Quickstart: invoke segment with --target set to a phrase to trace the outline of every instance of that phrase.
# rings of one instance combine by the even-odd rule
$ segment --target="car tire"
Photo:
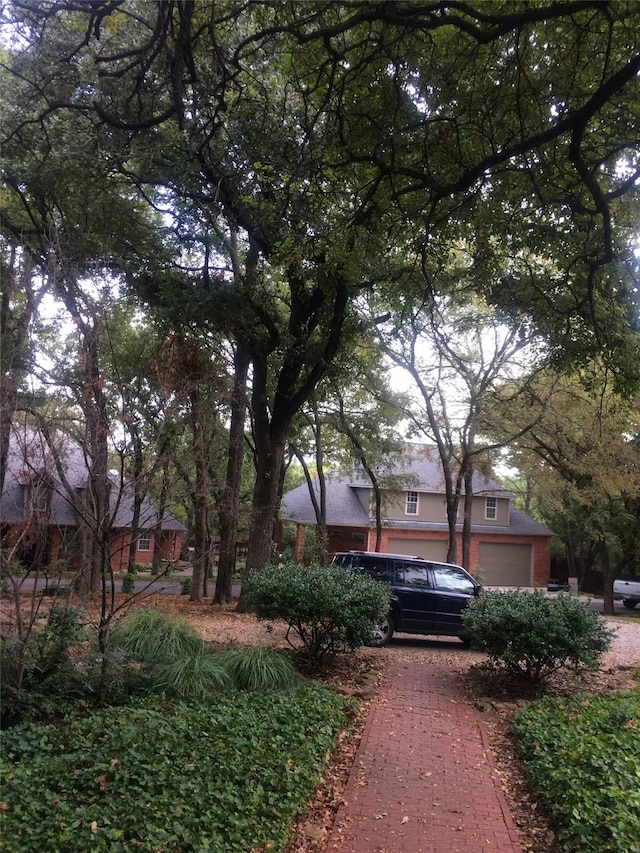
[[[374,637],[370,645],[374,647],[381,647],[387,645],[393,636],[394,628],[392,616],[390,614],[386,620],[374,627]]]
[[[622,603],[623,603],[624,607],[628,609],[634,609],[638,603],[638,599],[624,599]]]

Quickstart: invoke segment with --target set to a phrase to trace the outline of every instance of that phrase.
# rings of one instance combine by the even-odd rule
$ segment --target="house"
[[[86,458],[81,447],[69,439],[55,436],[56,453],[67,483],[65,487],[57,470],[53,454],[42,433],[24,426],[12,428],[3,490],[0,501],[0,542],[5,554],[22,562],[25,568],[42,568],[60,566],[72,570],[80,568],[80,554],[77,516],[69,490],[73,489],[76,497],[82,497],[89,475]],[[156,509],[146,497],[141,505],[137,535],[136,563],[152,564],[155,543],[156,529],[160,530],[160,552],[162,560],[177,560],[180,555],[185,527],[169,514],[164,514],[158,527]],[[132,484],[110,474],[109,512],[111,520],[110,555],[113,572],[126,569],[129,558],[134,502]]]
[[[550,574],[550,556],[548,548],[553,532],[512,505],[513,495],[495,482],[476,472],[473,478],[473,494],[470,567],[487,586],[516,587],[544,586]],[[384,490],[381,551],[411,555],[442,561],[446,560],[448,535],[443,472],[436,450],[422,445],[409,445],[406,458],[391,473],[396,476],[395,485]],[[365,476],[327,475],[326,492],[328,550],[331,554],[344,550],[374,550],[376,535],[371,483]],[[302,559],[305,527],[317,523],[308,487],[306,483],[283,495],[280,520],[296,523],[296,559]],[[462,499],[459,512],[457,549],[460,561],[462,553]],[[317,478],[312,485],[318,494]]]

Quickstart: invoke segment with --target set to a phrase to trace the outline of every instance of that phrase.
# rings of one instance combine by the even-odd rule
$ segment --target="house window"
[[[495,520],[497,517],[497,499],[494,497],[486,497],[485,501],[485,519],[490,520]]]
[[[140,551],[151,551],[151,541],[150,537],[146,536],[144,537],[140,537],[137,548]]]
[[[50,493],[50,488],[45,480],[39,479],[31,482],[30,498],[31,512],[38,515],[49,515]]]
[[[407,515],[418,515],[418,493],[415,491],[408,491],[406,499],[406,511],[405,509]]]

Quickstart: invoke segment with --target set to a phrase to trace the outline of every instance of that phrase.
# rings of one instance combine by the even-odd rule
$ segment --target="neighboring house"
[[[13,550],[15,558],[21,561],[25,568],[63,566],[69,569],[79,569],[78,521],[68,492],[57,473],[52,454],[40,432],[23,427],[12,431],[8,462],[0,504],[0,541],[5,554]],[[126,569],[128,563],[133,513],[133,491],[130,483],[121,484],[120,477],[111,476],[110,509],[112,516],[111,566],[114,572]],[[57,452],[69,485],[80,496],[87,485],[88,469],[82,448],[70,440],[57,437]],[[136,563],[152,564],[158,515],[149,500],[143,499],[137,536]],[[160,521],[160,551],[162,560],[177,560],[180,555],[185,527],[168,513]]]
[[[545,585],[550,573],[550,558],[548,547],[553,532],[511,505],[513,495],[498,484],[476,472],[473,479],[473,496],[470,570],[477,573],[485,585],[516,587]],[[394,472],[405,485],[384,491],[381,552],[419,556],[440,561],[446,560],[448,534],[443,473],[436,450],[420,445],[410,445],[403,466]],[[330,473],[327,477],[327,533],[329,554],[344,550],[374,550],[376,536],[372,486],[367,478]],[[283,495],[280,520],[297,523],[295,560],[303,557],[305,526],[317,523],[308,487],[306,483]],[[460,499],[457,548],[460,562],[462,552],[462,498]],[[318,492],[317,478],[313,487]]]

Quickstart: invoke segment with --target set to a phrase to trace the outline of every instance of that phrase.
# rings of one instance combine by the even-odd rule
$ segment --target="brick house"
[[[25,568],[43,568],[61,566],[70,571],[80,568],[80,550],[78,546],[78,521],[67,487],[81,495],[87,484],[88,472],[84,454],[80,446],[65,438],[57,437],[57,452],[68,486],[64,487],[57,472],[52,453],[40,432],[23,427],[12,431],[6,472],[0,504],[0,543],[5,553],[22,562]],[[146,497],[142,502],[137,533],[136,563],[152,564],[157,530],[160,536],[159,547],[162,560],[177,560],[180,555],[185,526],[165,512],[158,526],[157,511]],[[132,485],[112,475],[110,494],[111,532],[111,567],[115,573],[127,568],[131,538],[134,500]]]
[[[548,548],[553,532],[512,505],[513,495],[495,482],[476,472],[473,479],[473,496],[470,567],[489,586],[514,587],[544,586],[550,574],[550,556]],[[406,458],[393,472],[397,485],[384,491],[381,551],[418,556],[439,561],[446,560],[448,535],[443,474],[435,449],[420,445],[409,445]],[[371,483],[364,477],[332,473],[327,476],[326,498],[328,549],[330,554],[345,550],[374,550],[376,535]],[[296,523],[295,559],[302,560],[306,526],[316,526],[316,518],[308,487],[305,483],[284,495],[281,510],[281,521]],[[462,505],[461,501],[457,543],[459,560],[462,553]],[[312,485],[318,494],[317,478]]]

